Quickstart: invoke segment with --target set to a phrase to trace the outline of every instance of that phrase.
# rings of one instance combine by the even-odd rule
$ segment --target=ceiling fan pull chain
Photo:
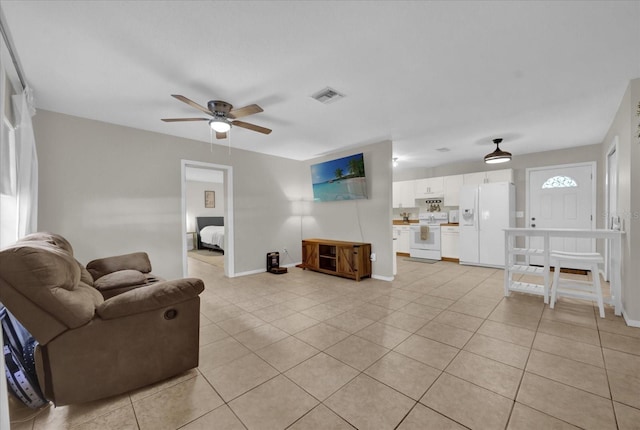
[[[213,153],[213,129],[210,128],[210,152]]]
[[[228,147],[228,153],[230,157],[231,141],[231,131],[230,129],[227,133]]]

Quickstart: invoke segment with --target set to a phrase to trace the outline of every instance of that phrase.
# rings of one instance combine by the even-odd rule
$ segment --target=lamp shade
[[[209,121],[209,124],[211,128],[215,131],[219,133],[225,133],[230,130],[231,126],[229,122],[224,118],[214,118]]]
[[[485,155],[484,159],[485,163],[490,164],[494,164],[506,162],[510,161],[512,157],[512,154],[508,152],[500,150],[499,144],[503,140],[499,138],[492,141],[496,144],[496,149],[492,153]]]

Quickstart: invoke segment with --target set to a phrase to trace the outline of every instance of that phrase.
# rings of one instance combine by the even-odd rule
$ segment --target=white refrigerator
[[[465,264],[495,267],[504,267],[505,259],[505,235],[503,229],[515,226],[515,186],[508,182],[501,182],[476,185],[463,185],[460,192],[459,211],[460,216],[459,249],[460,264]]]

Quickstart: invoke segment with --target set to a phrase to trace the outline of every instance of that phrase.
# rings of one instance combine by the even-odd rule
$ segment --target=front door
[[[581,163],[576,164],[527,169],[528,194],[527,209],[527,227],[541,228],[590,229],[595,227],[594,213],[595,207],[595,163]],[[593,239],[569,238],[552,238],[550,244],[551,250],[570,252],[594,252],[595,244]],[[543,248],[542,238],[536,237],[530,237],[528,248]],[[543,265],[543,257],[530,256],[530,264]]]

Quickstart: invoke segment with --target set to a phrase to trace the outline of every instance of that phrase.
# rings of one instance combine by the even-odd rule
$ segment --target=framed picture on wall
[[[215,208],[215,192],[213,191],[204,191],[205,203],[205,208]]]

